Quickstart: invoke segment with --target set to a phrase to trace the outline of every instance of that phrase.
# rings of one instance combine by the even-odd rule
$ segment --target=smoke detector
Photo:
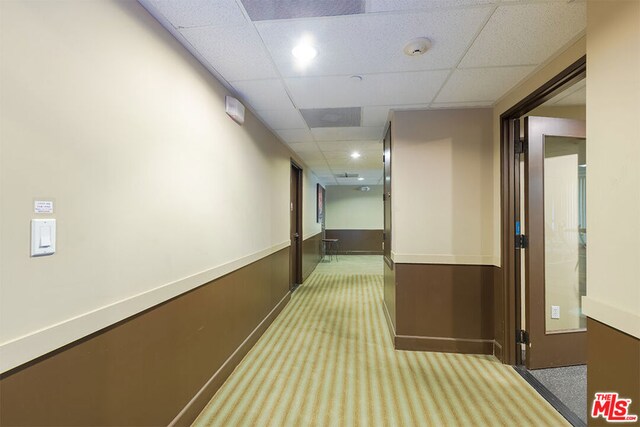
[[[430,49],[432,45],[431,41],[427,38],[421,37],[423,38],[417,38],[410,41],[406,44],[403,50],[406,55],[411,56],[419,56],[425,53],[429,49]]]

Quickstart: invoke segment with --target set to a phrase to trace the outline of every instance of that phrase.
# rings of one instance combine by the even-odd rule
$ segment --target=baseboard
[[[386,320],[392,344],[395,346],[395,329],[389,312],[386,303],[383,298],[382,304],[383,306],[383,311],[385,315],[385,320]]]
[[[412,336],[396,335],[394,340],[395,348],[399,350],[426,351],[455,353],[468,354],[481,354],[494,355],[494,340],[474,339],[447,338],[443,337],[426,337]]]
[[[169,426],[173,427],[184,426],[190,426],[195,420],[211,399],[237,366],[266,330],[288,303],[292,294],[288,292],[273,309],[250,334],[234,352],[213,375],[171,422]]]
[[[502,356],[503,358],[503,351],[502,347],[498,342],[494,340],[493,343],[493,353],[496,358],[502,362],[503,361]]]

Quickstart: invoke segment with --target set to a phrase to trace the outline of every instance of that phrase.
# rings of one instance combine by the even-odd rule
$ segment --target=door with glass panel
[[[525,165],[525,219],[528,241],[525,257],[526,328],[529,334],[529,343],[526,354],[526,365],[530,369],[586,364],[586,319],[582,311],[582,298],[586,293],[587,224],[586,219],[586,140],[585,121],[542,117],[526,117],[524,133],[526,146]]]

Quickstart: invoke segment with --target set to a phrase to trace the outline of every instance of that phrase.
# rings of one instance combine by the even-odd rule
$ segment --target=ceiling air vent
[[[310,128],[335,127],[360,127],[361,121],[361,107],[349,107],[345,108],[334,108],[312,109],[299,109],[304,119]]]
[[[342,0],[338,1],[334,0],[241,0],[252,21],[270,20],[300,18],[327,16],[337,16],[344,15],[361,14],[365,12],[365,0]]]
[[[346,173],[336,174],[335,173],[335,177],[338,178],[358,178],[359,176],[359,174],[355,173],[348,173],[344,172]]]

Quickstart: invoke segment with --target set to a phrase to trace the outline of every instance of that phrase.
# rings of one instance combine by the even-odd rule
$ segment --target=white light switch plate
[[[56,246],[56,219],[31,219],[31,256],[34,257],[54,254]]]
[[[560,306],[551,306],[551,318],[554,319],[559,319],[560,317]]]

